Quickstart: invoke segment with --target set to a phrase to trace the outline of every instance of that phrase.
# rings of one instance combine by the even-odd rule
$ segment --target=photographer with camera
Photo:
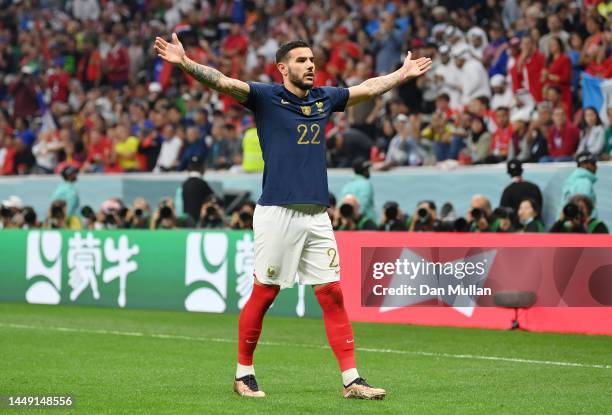
[[[253,217],[255,209],[255,203],[251,201],[246,201],[241,204],[240,208],[233,213],[231,218],[230,225],[231,229],[238,230],[253,230]]]
[[[571,201],[563,207],[559,220],[554,223],[548,232],[555,233],[587,233],[584,224],[584,218],[583,213],[577,204]]]
[[[19,215],[23,207],[23,203],[20,197],[13,195],[6,200],[4,200],[0,206],[0,229],[4,229],[18,227],[15,223],[15,217]]]
[[[165,197],[160,200],[158,207],[153,214],[151,220],[150,225],[150,229],[173,229],[177,228],[177,218],[175,212],[174,202],[172,198],[168,197]]]
[[[41,227],[41,224],[38,222],[36,213],[32,206],[26,206],[19,215],[20,219],[19,218],[18,226],[22,229],[36,229]]]
[[[100,210],[93,225],[93,229],[125,229],[131,227],[131,213],[120,198],[110,198],[103,202]],[[81,213],[86,218],[89,225],[91,225],[93,218],[91,209],[82,209]]]
[[[223,229],[227,227],[225,220],[225,213],[221,201],[217,195],[213,193],[205,201],[200,210],[200,215],[198,225],[199,228],[214,229]]]
[[[43,228],[60,229],[81,229],[81,225],[79,219],[75,216],[67,216],[67,206],[65,200],[54,200],[49,208],[48,215],[43,224]]]
[[[435,232],[440,226],[440,222],[437,218],[437,208],[435,202],[428,200],[418,202],[415,212],[409,220],[408,228],[412,232]]]
[[[572,196],[569,202],[563,209],[560,220],[555,223],[550,231],[553,232],[571,232],[595,234],[605,234],[609,233],[608,228],[603,221],[593,217],[594,206],[592,200],[588,197],[581,194]]]
[[[490,224],[490,231],[498,233],[507,233],[515,231],[513,225],[514,212],[511,208],[507,207],[497,207],[493,212],[491,216]]]
[[[477,194],[472,197],[470,207],[467,213],[466,218],[468,225],[469,232],[486,232],[490,231],[492,208],[489,199],[483,195]]]
[[[94,211],[90,206],[86,205],[81,209],[80,213],[84,220],[82,224],[84,229],[93,230],[103,229],[103,225],[97,221],[98,217]]]
[[[132,206],[129,213],[130,219],[130,223],[129,227],[133,229],[147,229],[151,226],[149,222],[151,216],[150,207],[146,199],[139,197],[134,200]]]
[[[406,215],[402,213],[397,202],[393,201],[389,201],[384,204],[383,208],[383,212],[381,217],[381,221],[379,226],[379,230],[386,231],[407,231],[408,227],[406,224]]]
[[[376,230],[378,228],[373,220],[368,217],[361,214],[359,202],[354,195],[348,194],[343,199],[343,203],[339,208],[336,216],[335,225],[335,230]]]

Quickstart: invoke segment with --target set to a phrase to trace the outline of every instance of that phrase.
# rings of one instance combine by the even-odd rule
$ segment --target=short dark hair
[[[276,63],[282,62],[290,51],[297,48],[310,48],[310,45],[306,42],[302,40],[294,40],[296,41],[291,41],[284,44],[279,47],[276,53]]]
[[[477,100],[488,109],[490,108],[490,101],[488,97],[483,95],[475,98]]]
[[[569,203],[573,203],[577,205],[581,201],[585,204],[588,214],[591,215],[594,209],[594,204],[591,198],[590,199],[587,195],[581,194],[576,194],[570,198]]]
[[[422,200],[417,203],[417,207],[422,204],[427,204],[429,208],[435,211],[437,210],[437,208],[435,202],[431,200]]]

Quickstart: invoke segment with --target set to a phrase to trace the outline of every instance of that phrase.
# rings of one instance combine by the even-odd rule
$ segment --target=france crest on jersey
[[[332,112],[341,112],[345,110],[349,95],[348,88],[324,87],[316,87],[311,89],[306,97],[301,98],[293,94],[281,84],[271,84],[248,82],[250,90],[247,100],[242,104],[254,112],[256,125],[265,164],[263,176],[263,191],[258,203],[262,205],[314,204],[326,206],[329,204],[326,160],[325,129]]]

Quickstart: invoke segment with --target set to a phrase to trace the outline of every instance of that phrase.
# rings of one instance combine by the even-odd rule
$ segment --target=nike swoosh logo
[[[353,343],[354,342],[354,338],[353,340],[348,340],[347,338],[346,342],[349,343]]]
[[[283,99],[280,100],[281,104],[288,104],[291,103]]]

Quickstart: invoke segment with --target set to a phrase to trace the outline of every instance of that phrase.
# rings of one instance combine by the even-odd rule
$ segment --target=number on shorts
[[[331,259],[329,266],[331,269],[338,267],[337,256],[337,252],[335,248],[331,248],[327,249],[327,254]]]

